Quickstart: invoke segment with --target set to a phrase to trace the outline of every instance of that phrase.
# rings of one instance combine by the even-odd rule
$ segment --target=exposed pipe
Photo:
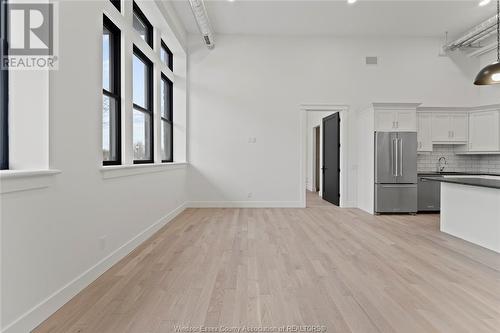
[[[203,0],[189,0],[190,5],[196,22],[201,34],[202,34],[203,40],[206,45],[210,49],[214,48],[215,44],[214,35]]]
[[[452,42],[446,45],[444,48],[447,51],[452,51],[461,48],[466,47],[470,47],[474,43],[485,39],[489,37],[495,33],[497,18],[497,14],[491,18],[473,28],[468,32],[459,38]]]

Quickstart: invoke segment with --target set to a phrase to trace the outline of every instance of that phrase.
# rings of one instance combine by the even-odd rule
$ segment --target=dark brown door
[[[327,117],[323,118],[323,191],[322,195],[323,199],[338,206],[340,201],[340,120],[339,113],[336,113]]]

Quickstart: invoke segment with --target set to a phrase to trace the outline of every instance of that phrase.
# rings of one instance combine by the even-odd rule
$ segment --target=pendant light
[[[494,63],[487,66],[480,71],[476,78],[474,82],[475,85],[485,85],[500,84],[500,0],[497,0],[497,61]]]

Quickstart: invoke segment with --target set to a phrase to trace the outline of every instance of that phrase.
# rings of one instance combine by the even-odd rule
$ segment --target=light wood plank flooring
[[[37,328],[36,333],[72,333],[77,332],[108,333],[156,333],[175,332],[175,325],[217,327],[221,325],[261,327],[288,325],[325,325],[328,332],[404,333],[453,332],[500,332],[500,255],[438,232],[438,215],[398,216],[372,216],[356,209],[340,209],[330,204],[303,209],[188,209],[168,225],[103,275]]]

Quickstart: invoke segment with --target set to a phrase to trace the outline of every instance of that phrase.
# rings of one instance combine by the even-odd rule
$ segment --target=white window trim
[[[123,165],[102,166],[100,169],[103,179],[108,179],[138,175],[142,174],[151,173],[163,172],[173,170],[184,169],[188,166],[188,162],[173,162],[169,163],[163,163],[145,164]]]
[[[4,170],[0,171],[0,194],[4,194],[9,193],[22,191],[46,188],[52,184],[54,176],[61,173],[61,170],[52,169],[47,170]]]

